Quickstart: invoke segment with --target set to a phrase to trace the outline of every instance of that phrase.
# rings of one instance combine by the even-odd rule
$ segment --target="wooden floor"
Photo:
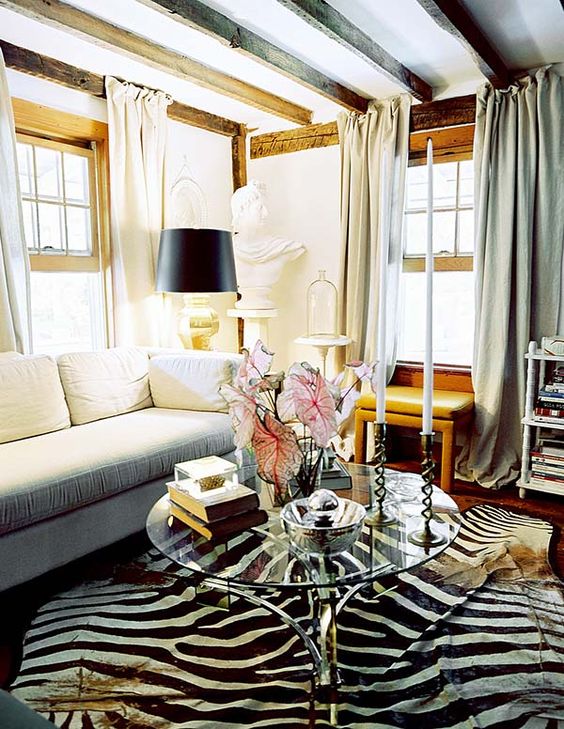
[[[530,492],[526,499],[520,499],[516,488],[510,488],[494,491],[456,480],[454,489],[451,495],[462,512],[474,505],[484,503],[499,505],[514,511],[543,519],[553,524],[554,532],[550,547],[550,561],[555,572],[560,578],[564,578],[564,497],[536,492]],[[72,565],[64,569],[56,580],[50,575],[48,580],[33,586],[33,594],[26,594],[25,588],[9,591],[8,599],[4,599],[7,594],[0,596],[0,606],[2,610],[2,619],[0,623],[0,687],[7,687],[15,677],[20,658],[21,641],[27,624],[33,613],[33,604],[40,604],[48,595],[42,596],[42,590],[48,587],[53,588],[57,582],[60,589],[69,578],[69,571],[76,575],[77,567]],[[133,554],[143,547],[144,534],[122,542],[117,547]],[[417,463],[404,462],[400,464],[388,463],[387,467],[417,472],[419,467]],[[21,597],[21,601],[17,600],[18,593]],[[84,560],[94,559],[90,557]]]

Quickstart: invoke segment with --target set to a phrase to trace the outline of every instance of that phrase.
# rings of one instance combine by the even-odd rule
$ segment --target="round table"
[[[261,488],[259,505],[265,511],[263,524],[218,540],[207,540],[187,526],[170,516],[168,495],[159,499],[148,515],[146,527],[149,538],[156,548],[174,562],[193,571],[207,585],[258,604],[277,615],[300,635],[313,659],[317,691],[327,692],[331,722],[336,724],[339,680],[337,653],[337,616],[352,596],[385,575],[395,575],[415,567],[438,555],[455,537],[459,528],[458,509],[453,499],[435,486],[433,490],[433,530],[443,535],[447,543],[429,547],[417,546],[409,541],[409,535],[419,530],[422,524],[421,503],[417,487],[411,500],[393,501],[394,483],[414,476],[387,471],[387,485],[397,522],[382,526],[365,524],[359,538],[349,551],[332,557],[314,556],[294,550],[280,522],[280,508],[273,508],[269,488]],[[306,625],[294,619],[269,599],[273,592],[285,589],[305,591],[313,607]],[[357,464],[345,464],[352,477],[352,489],[337,493],[366,505],[368,501],[368,486],[375,473],[373,467]]]

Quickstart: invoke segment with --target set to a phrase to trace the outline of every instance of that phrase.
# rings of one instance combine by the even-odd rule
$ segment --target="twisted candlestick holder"
[[[369,484],[369,503],[365,523],[373,525],[385,525],[394,523],[396,519],[388,510],[384,508],[384,500],[386,495],[385,476],[385,471],[386,453],[385,449],[386,427],[386,423],[375,423],[375,458],[374,477]]]
[[[432,449],[434,433],[426,434],[421,433],[422,457],[422,477],[424,482],[422,487],[423,499],[423,508],[421,514],[423,518],[423,529],[419,531],[411,533],[408,537],[409,541],[418,546],[429,547],[439,545],[447,541],[443,535],[433,532],[430,525],[433,517],[432,502],[432,495],[435,465],[432,454]]]

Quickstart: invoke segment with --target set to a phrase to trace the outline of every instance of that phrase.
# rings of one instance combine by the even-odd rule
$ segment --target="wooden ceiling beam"
[[[428,101],[432,100],[432,87],[414,73],[404,66],[343,15],[323,0],[278,0],[279,3],[296,14],[310,25],[349,50],[376,69],[390,80],[419,100]]]
[[[310,110],[281,98],[264,90],[222,73],[173,50],[155,44],[147,38],[140,36],[58,0],[0,0],[0,6],[19,13],[27,17],[94,43],[102,47],[121,54],[163,72],[170,74],[259,109],[264,112],[289,120],[297,124],[308,124],[313,116]]]
[[[458,39],[469,52],[483,75],[497,88],[506,88],[511,82],[511,73],[500,56],[476,24],[459,0],[418,0],[419,4],[432,18],[438,26]]]
[[[365,112],[369,101],[360,95],[253,32],[198,0],[140,0],[145,6],[158,11],[188,27],[198,30],[269,68],[281,73],[311,90],[350,110]]]
[[[467,127],[475,122],[476,95],[469,95],[411,106],[410,131],[412,139],[424,131],[448,127],[453,129],[452,138],[467,146],[468,136],[472,137],[472,130],[456,131],[456,127]],[[250,147],[250,155],[251,159],[335,145],[339,143],[338,131],[336,121],[326,123],[308,125],[294,129],[251,136]]]
[[[105,98],[104,77],[20,47],[11,44],[0,39],[0,47],[7,67],[37,77],[42,78],[75,90],[79,90],[96,97]],[[236,122],[175,101],[167,109],[169,118],[203,129],[226,136],[234,137],[240,135],[244,126]]]

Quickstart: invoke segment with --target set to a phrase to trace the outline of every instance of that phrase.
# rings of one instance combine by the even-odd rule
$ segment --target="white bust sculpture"
[[[239,309],[271,309],[276,307],[270,298],[271,288],[278,280],[284,266],[304,253],[306,249],[301,243],[276,236],[269,231],[265,223],[268,213],[265,203],[265,185],[253,179],[248,184],[240,188],[233,194],[231,202],[234,250],[239,292],[242,298],[234,305]]]

